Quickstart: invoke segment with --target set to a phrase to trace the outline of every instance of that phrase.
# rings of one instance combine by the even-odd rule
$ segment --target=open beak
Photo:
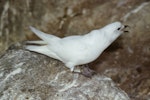
[[[123,30],[122,28],[123,32],[129,32],[128,29],[129,28],[131,27],[127,25],[124,25],[124,26]]]

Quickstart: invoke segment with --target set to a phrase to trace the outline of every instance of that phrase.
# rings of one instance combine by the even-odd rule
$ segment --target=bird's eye
[[[120,30],[122,28],[120,27],[116,30]]]

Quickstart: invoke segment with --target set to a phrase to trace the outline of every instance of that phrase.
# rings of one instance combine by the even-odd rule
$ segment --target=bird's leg
[[[81,69],[78,67],[74,67],[76,68],[72,71],[75,73],[79,73],[80,74],[81,73]]]
[[[97,73],[93,70],[91,69],[90,69],[88,64],[84,64],[86,65],[82,65],[82,69],[80,74],[84,75],[84,76],[92,78],[91,77],[95,74]]]
[[[66,65],[65,63],[66,67],[70,68],[71,73],[72,72],[81,74],[87,77],[91,77],[90,78],[95,74],[97,73],[93,70],[89,68],[88,64],[82,65],[77,68],[78,67],[75,68],[74,64],[70,63],[66,63]]]

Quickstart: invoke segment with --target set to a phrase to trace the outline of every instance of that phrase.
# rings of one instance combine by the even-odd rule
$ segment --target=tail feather
[[[56,54],[49,49],[46,45],[44,46],[38,46],[32,45],[28,45],[24,48],[26,49],[30,51],[31,51],[43,54],[55,59],[57,59],[61,61],[60,57],[58,56],[56,55],[58,54]]]
[[[30,27],[31,31],[33,32],[40,38],[44,41],[48,42],[46,43],[51,43],[52,41],[56,41],[60,39],[60,38],[53,35],[44,33],[45,32],[40,31],[35,28],[31,26]]]
[[[44,41],[26,41],[27,44],[35,44],[44,45],[48,44]]]

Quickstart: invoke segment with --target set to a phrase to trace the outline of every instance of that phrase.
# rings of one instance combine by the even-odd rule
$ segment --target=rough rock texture
[[[33,39],[28,27],[32,25],[49,33],[57,35],[62,37],[67,35],[78,34],[83,34],[93,29],[98,28],[107,24],[114,21],[119,20],[131,10],[135,8],[135,7],[148,0],[116,0],[109,2],[106,0],[79,0],[81,1],[75,0],[43,0],[38,1],[36,0],[1,0],[0,3],[0,51],[1,51],[7,48],[13,42],[25,40],[25,35],[29,39]]]
[[[130,97],[134,100],[149,100],[150,98],[150,71],[150,2],[145,2],[147,3],[143,3],[139,6],[129,12],[122,18],[126,24],[130,26],[129,31],[131,32],[122,35],[122,36],[119,41],[121,42],[114,43],[111,47],[108,48],[104,54],[100,56],[100,58],[96,61],[94,65],[93,65],[98,72],[104,73],[113,79],[121,88],[127,92]]]
[[[39,54],[23,50],[24,49],[11,49],[13,50],[8,50],[5,54],[1,55],[0,60],[0,100],[129,100],[129,98],[125,92],[115,86],[114,82],[109,78],[105,76],[101,75],[96,75],[91,78],[88,78],[81,75],[77,73],[71,73],[69,69],[65,67],[62,63],[58,61]]]
[[[0,52],[4,52],[9,46],[12,42],[21,41],[28,39],[38,39],[32,33],[29,29],[28,26],[32,25],[39,29],[40,29],[48,33],[63,37],[64,36],[76,34],[84,34],[94,29],[99,28],[107,24],[118,20],[130,26],[129,31],[131,32],[124,34],[114,43],[94,62],[90,64],[93,69],[99,73],[104,74],[111,78],[120,88],[126,91],[132,100],[149,100],[150,98],[150,52],[150,0],[114,0],[110,1],[104,0],[39,0],[41,1],[33,0],[0,0]]]

